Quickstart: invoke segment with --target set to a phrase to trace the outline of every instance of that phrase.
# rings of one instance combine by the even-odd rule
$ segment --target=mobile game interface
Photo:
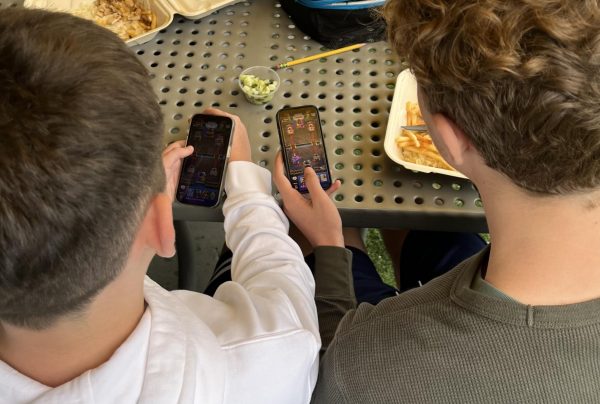
[[[180,202],[203,206],[214,206],[218,205],[221,189],[221,184],[224,172],[228,147],[233,125],[230,118],[215,116],[195,115],[192,120],[187,144],[195,146],[193,154],[184,159],[176,197]]]
[[[299,107],[301,108],[285,109],[280,111],[278,115],[281,135],[289,178],[294,188],[301,192],[307,192],[307,187],[304,178],[304,168],[310,166],[314,169],[319,178],[322,187],[327,190],[331,185],[331,181],[317,109],[313,107]]]

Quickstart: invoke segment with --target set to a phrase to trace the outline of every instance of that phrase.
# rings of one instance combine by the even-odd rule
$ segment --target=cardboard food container
[[[455,171],[409,162],[404,160],[396,143],[396,138],[402,131],[401,127],[406,125],[407,119],[406,106],[407,102],[418,102],[417,91],[417,83],[413,74],[407,69],[398,74],[387,126],[384,143],[384,149],[387,155],[395,162],[410,170],[428,173],[435,173],[462,178],[468,178],[461,173]]]
[[[165,28],[171,24],[176,13],[190,19],[197,19],[206,15],[218,9],[233,3],[233,0],[148,0],[151,9],[156,16],[157,20],[156,28],[148,31],[143,34],[125,41],[127,45],[132,46],[144,43],[155,37],[160,30]],[[92,4],[95,0],[25,0],[24,6],[28,8],[35,8],[69,13]]]

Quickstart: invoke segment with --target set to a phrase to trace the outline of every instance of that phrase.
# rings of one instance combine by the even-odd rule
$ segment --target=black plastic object
[[[293,0],[281,0],[282,7],[290,17],[299,29],[326,47],[332,49],[358,43],[379,41],[385,39],[386,24],[379,14],[377,8],[369,8],[354,10],[338,10],[310,8],[302,5]]]

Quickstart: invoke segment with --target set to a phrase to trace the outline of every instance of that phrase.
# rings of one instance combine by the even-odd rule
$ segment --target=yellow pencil
[[[322,58],[324,58],[341,53],[353,50],[353,49],[357,49],[367,44],[365,43],[359,43],[361,44],[356,44],[337,49],[306,57],[295,60],[289,62],[278,64],[272,67],[272,69],[276,70],[288,67],[307,62]]]

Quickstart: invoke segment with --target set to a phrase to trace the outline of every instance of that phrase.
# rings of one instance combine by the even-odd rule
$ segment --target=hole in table
[[[442,188],[442,185],[436,182],[433,182],[432,184],[432,188],[436,190],[438,190]]]
[[[377,157],[379,157],[381,155],[381,151],[378,149],[373,149],[371,152],[372,156]]]
[[[335,112],[338,113],[342,113],[344,110],[344,108],[342,107],[336,107]]]
[[[359,95],[354,95],[353,98],[353,100],[357,100],[356,101],[361,99],[361,96]],[[359,109],[360,111],[360,108]]]
[[[341,94],[337,94],[335,97],[336,100],[341,100],[345,97]]]
[[[424,204],[423,203],[424,201],[422,197],[415,197],[414,199],[414,203],[418,205]]]
[[[262,145],[260,149],[262,152],[266,152],[270,150],[268,149],[270,149],[268,145]]]
[[[194,106],[196,107],[200,107],[204,104],[203,103],[202,101],[198,101],[194,103]]]
[[[340,162],[339,162],[337,163],[336,163],[334,167],[335,167],[336,170],[342,170],[344,168],[344,164]]]
[[[454,205],[457,207],[462,207],[464,206],[464,202],[463,200],[459,198],[455,198],[454,201]]]
[[[456,191],[460,191],[462,187],[461,186],[460,184],[455,183],[454,182],[451,186],[452,189]]]
[[[265,107],[266,110],[271,110],[273,109],[273,105],[269,104],[268,103]]]
[[[371,135],[371,140],[374,142],[379,142],[380,140],[380,136],[378,135],[373,135],[372,137]]]
[[[355,185],[358,186],[362,186],[363,184],[363,180],[361,179],[355,179],[354,182]]]
[[[363,167],[362,164],[358,163],[357,163],[353,165],[353,168],[357,171],[361,171]]]
[[[176,113],[173,117],[174,120],[180,120],[182,117],[182,115],[178,113],[177,115]]]
[[[374,201],[377,203],[382,203],[384,199],[383,196],[378,195],[374,197]]]
[[[268,124],[272,122],[272,118],[268,117],[263,120],[263,122],[267,124]]]
[[[438,206],[440,206],[444,205],[445,202],[444,199],[440,198],[441,197],[436,197],[434,200],[434,204]]]
[[[365,199],[364,198],[362,195],[356,195],[354,198],[355,201],[360,203],[361,202]]]
[[[337,155],[342,155],[344,154],[344,150],[342,148],[339,148],[335,149],[334,153]]]
[[[344,135],[342,134],[336,134],[335,137],[336,140],[340,141],[344,139]]]
[[[403,199],[401,196],[397,196],[394,198],[394,202],[397,204],[402,204],[404,200]]]
[[[374,171],[378,172],[382,170],[382,166],[378,164],[376,164],[372,165],[373,172]]]
[[[344,195],[342,194],[336,194],[335,197],[334,197],[336,201],[342,201],[344,199]]]
[[[265,131],[261,133],[262,137],[267,138],[271,136],[271,132],[267,131]]]
[[[354,148],[353,153],[355,156],[359,156],[362,155],[362,150],[360,149],[355,149]]]
[[[178,129],[180,128],[175,127],[173,128],[171,128],[170,133],[173,134],[178,134],[180,130]]]

